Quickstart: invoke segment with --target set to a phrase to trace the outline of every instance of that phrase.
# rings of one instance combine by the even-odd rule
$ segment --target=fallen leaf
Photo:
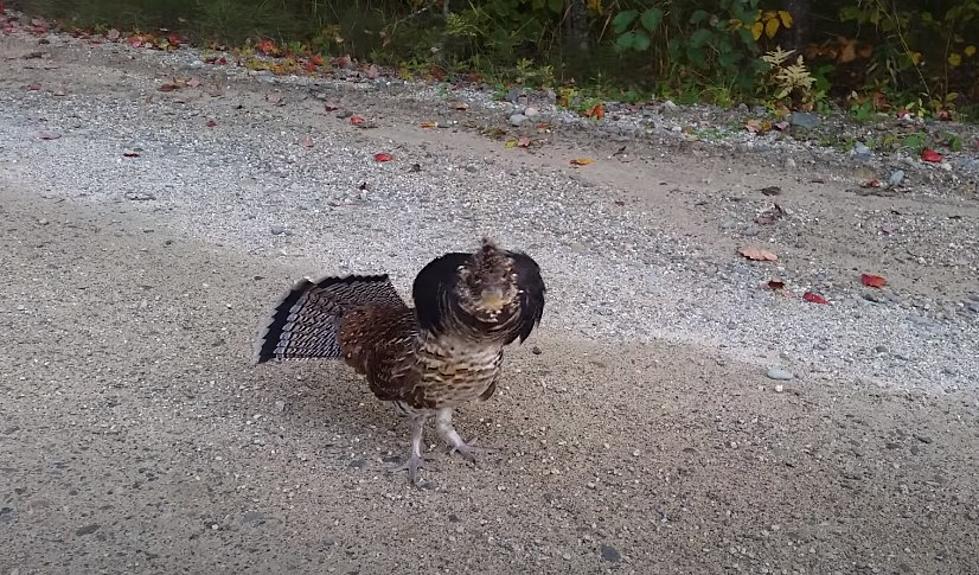
[[[436,127],[438,126],[436,122],[429,121],[425,121],[420,124],[420,128],[430,129],[438,128]]]
[[[128,150],[123,152],[123,156],[125,157],[132,158],[140,157],[140,153],[136,151],[132,150]]]
[[[367,68],[366,74],[369,79],[377,79],[380,74],[380,72],[376,65],[372,64]]]
[[[359,115],[352,115],[350,118],[350,123],[355,126],[361,126],[366,122],[365,118]]]
[[[280,93],[269,93],[265,95],[265,100],[272,104],[277,105],[283,105],[283,95]]]
[[[311,136],[310,135],[306,135],[300,140],[300,144],[304,147],[308,148],[312,148],[314,146],[314,142]]]
[[[936,151],[929,148],[923,148],[921,155],[921,159],[926,162],[936,163],[940,163],[943,158],[942,154]]]
[[[586,166],[590,164],[594,163],[594,160],[587,158],[577,158],[570,161],[570,165],[578,167],[582,166]]]
[[[876,288],[882,288],[887,285],[887,280],[883,277],[878,275],[868,274],[861,274],[861,281],[864,286]]]
[[[204,62],[208,64],[221,65],[225,65],[228,63],[227,59],[223,56],[216,56],[210,57],[205,59]]]
[[[781,121],[774,124],[773,127],[779,130],[780,131],[784,131],[790,128],[790,123],[786,121]]]
[[[883,185],[879,179],[874,178],[865,182],[861,184],[861,187],[866,188],[879,188]]]
[[[55,140],[61,138],[61,134],[57,132],[45,130],[41,130],[37,135],[39,139],[44,140]]]
[[[340,105],[332,102],[325,102],[324,105],[324,110],[327,112],[332,112],[340,109]]]
[[[531,141],[529,137],[524,136],[517,139],[517,146],[523,148],[529,148],[531,144]]]
[[[35,82],[24,86],[24,89],[28,91],[37,91],[41,90],[42,87],[40,83]]]
[[[385,152],[381,152],[374,155],[374,160],[378,162],[387,162],[393,160],[393,156],[390,154]]]
[[[212,119],[208,119],[210,120],[207,120],[206,125],[208,128],[213,128],[217,126],[218,125],[216,121]]]
[[[517,139],[513,138],[509,138],[506,142],[505,140],[504,147],[507,149],[511,149],[516,147],[517,145]]]
[[[158,91],[165,92],[171,92],[179,89],[183,87],[183,83],[173,82],[165,83],[159,86]]]
[[[188,86],[194,88],[192,87],[197,87],[201,85],[201,80],[196,77],[192,77],[187,83]]]
[[[828,304],[829,302],[822,296],[818,294],[811,292],[804,292],[803,299],[808,302],[818,304]]]
[[[767,287],[772,290],[779,290],[784,289],[785,285],[784,281],[778,280],[769,280],[767,283]]]
[[[605,109],[603,104],[599,103],[594,106],[590,109],[586,111],[585,116],[600,120],[605,117]]]
[[[739,253],[747,259],[755,261],[777,261],[778,258],[776,254],[768,250],[762,248],[748,247],[739,248]]]

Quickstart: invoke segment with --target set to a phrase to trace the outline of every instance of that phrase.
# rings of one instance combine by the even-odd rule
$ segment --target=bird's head
[[[509,318],[519,305],[519,291],[516,272],[513,268],[513,261],[490,240],[484,238],[480,249],[474,253],[467,263],[459,266],[457,270],[458,278],[455,288],[455,295],[462,310],[482,323],[492,324],[501,322]]]

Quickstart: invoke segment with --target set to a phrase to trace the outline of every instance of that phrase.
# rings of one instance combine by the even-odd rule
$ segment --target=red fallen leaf
[[[880,180],[875,178],[867,181],[861,184],[861,187],[866,188],[879,188],[883,185]]]
[[[921,155],[921,159],[926,162],[936,163],[940,163],[943,158],[942,154],[936,151],[929,148],[923,148]]]
[[[196,77],[192,77],[187,83],[188,86],[194,88],[192,87],[197,87],[201,85],[201,80]]]
[[[381,152],[374,155],[374,160],[378,162],[387,162],[393,160],[393,156],[390,154],[385,152]]]
[[[316,66],[320,66],[324,65],[325,61],[322,55],[316,54],[309,58],[309,62]]]
[[[213,128],[217,126],[218,125],[216,121],[212,119],[210,119],[206,122],[206,126],[209,128]]]
[[[350,123],[355,126],[360,126],[365,124],[366,120],[364,117],[355,114],[350,117]]]
[[[178,34],[172,31],[166,38],[168,42],[171,46],[178,47],[183,43],[183,38]]]
[[[878,275],[868,274],[861,274],[861,281],[864,286],[876,288],[882,288],[887,285],[887,280],[883,277]]]
[[[374,79],[379,78],[380,72],[376,65],[371,64],[366,71],[366,76],[370,79]]]
[[[585,117],[590,117],[599,120],[603,119],[605,116],[605,109],[603,104],[599,103],[594,106],[585,113]]]
[[[828,304],[829,302],[822,296],[818,294],[811,292],[804,292],[803,299],[808,302],[818,304]]]
[[[221,65],[225,65],[229,62],[227,60],[224,56],[216,57],[210,57],[204,60],[207,64]]]
[[[279,51],[274,41],[270,39],[264,39],[259,42],[256,49],[266,55],[273,56],[277,55]]]

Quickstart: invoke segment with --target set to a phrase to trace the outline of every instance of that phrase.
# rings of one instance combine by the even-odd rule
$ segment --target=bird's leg
[[[436,420],[436,429],[440,437],[447,443],[450,448],[450,454],[458,452],[463,458],[475,464],[476,460],[475,453],[477,451],[488,452],[493,450],[483,447],[476,448],[474,439],[468,443],[464,442],[452,424],[452,408],[442,408],[437,411]]]
[[[407,470],[410,483],[414,485],[418,485],[417,476],[417,469],[424,467],[424,458],[422,455],[422,446],[424,434],[424,426],[430,416],[426,414],[413,414],[410,419],[411,429],[411,447],[409,459],[405,464],[396,468],[391,471],[402,471]]]

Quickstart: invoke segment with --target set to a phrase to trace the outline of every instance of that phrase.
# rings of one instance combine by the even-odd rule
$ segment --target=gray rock
[[[872,155],[872,151],[864,144],[858,142],[853,148],[850,153],[855,157],[859,159],[869,159]]]
[[[528,117],[534,117],[538,115],[539,115],[539,110],[535,107],[529,106],[531,107],[527,107],[524,111],[524,115]]]
[[[280,225],[271,225],[270,230],[271,234],[277,236],[282,235],[287,236],[292,235],[292,232],[285,227]]]
[[[790,119],[790,125],[806,129],[812,129],[820,125],[821,119],[816,114],[805,112],[792,112]]]
[[[605,544],[601,544],[600,551],[602,559],[609,562],[620,562],[622,558],[620,552],[615,548]]]
[[[512,126],[517,127],[521,125],[527,120],[527,116],[521,113],[514,113],[509,118],[509,122]]]
[[[774,380],[785,381],[794,379],[794,374],[782,368],[778,367],[770,367],[766,373],[767,377]]]
[[[902,170],[897,170],[892,172],[888,180],[888,184],[893,187],[901,185],[904,180],[905,176],[905,172]]]
[[[91,534],[97,531],[100,527],[100,524],[94,523],[82,527],[76,530],[75,534],[78,536],[83,536]]]

